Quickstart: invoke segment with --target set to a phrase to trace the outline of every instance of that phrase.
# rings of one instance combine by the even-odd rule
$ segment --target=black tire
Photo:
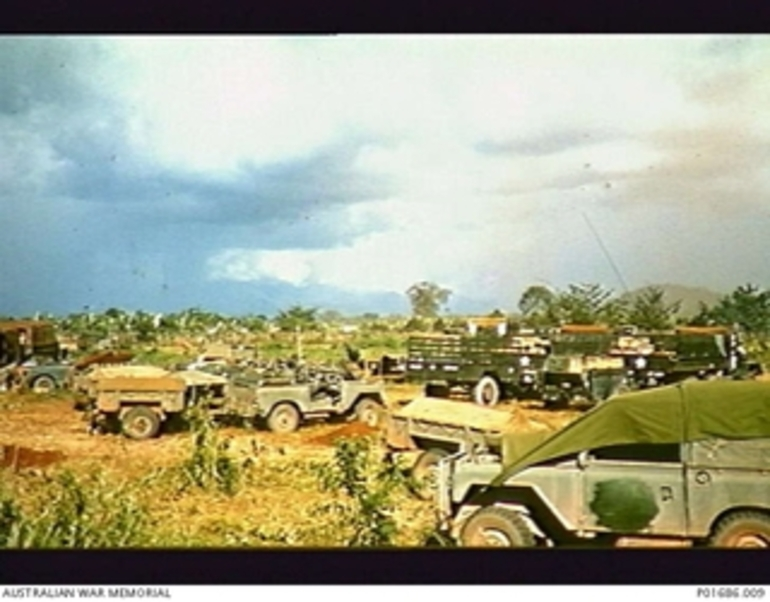
[[[478,510],[468,519],[462,528],[460,535],[460,544],[465,547],[534,547],[536,543],[534,535],[525,521],[518,513],[510,509],[492,506],[488,506]]]
[[[121,429],[124,435],[135,440],[141,440],[153,438],[157,435],[160,429],[160,417],[156,412],[149,408],[141,406],[137,406],[129,410],[121,419]]]
[[[494,406],[500,401],[501,393],[500,386],[496,379],[490,376],[483,376],[474,387],[473,392],[473,399],[477,404],[487,406]]]
[[[56,382],[52,376],[46,374],[35,377],[30,384],[30,388],[34,393],[43,394],[53,392],[57,387]]]
[[[718,521],[707,544],[712,547],[741,548],[770,548],[770,515],[760,512],[746,511],[733,513]]]
[[[444,398],[448,398],[450,395],[450,387],[444,384],[432,383],[427,383],[424,387],[424,395],[427,397]]]
[[[372,428],[377,428],[382,425],[384,416],[384,408],[380,402],[370,398],[363,398],[355,405],[355,416],[358,421]]]
[[[433,448],[423,451],[417,458],[411,470],[412,481],[411,486],[412,493],[418,498],[427,501],[435,498],[437,485],[436,480],[436,469],[440,460],[448,456],[449,452],[443,449]]]
[[[301,418],[299,411],[293,404],[284,402],[276,405],[270,413],[267,420],[267,425],[270,431],[283,434],[293,432],[297,430],[299,426]]]

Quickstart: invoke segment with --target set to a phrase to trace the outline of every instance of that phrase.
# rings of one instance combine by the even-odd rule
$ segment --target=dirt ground
[[[190,455],[191,437],[189,432],[165,433],[154,440],[132,441],[118,434],[89,434],[83,414],[75,410],[73,397],[65,393],[39,395],[28,393],[0,393],[0,474],[46,474],[53,470],[66,468],[78,473],[98,467],[125,480],[139,479],[149,471],[178,464]],[[379,436],[383,434],[357,422],[319,423],[304,424],[296,433],[281,435],[252,428],[224,427],[219,430],[219,437],[228,441],[230,452],[241,459],[258,460],[265,469],[260,486],[250,487],[235,497],[187,495],[165,500],[159,510],[171,520],[183,514],[188,528],[225,523],[243,525],[285,525],[313,518],[307,515],[323,496],[298,468],[296,480],[292,480],[292,470],[306,463],[331,459],[335,444],[341,438]],[[544,410],[535,403],[521,402],[497,406],[514,413],[515,423],[523,432],[562,427],[579,415],[577,410],[559,411]],[[403,521],[419,529],[431,516],[424,502],[407,502],[401,509]],[[391,410],[419,395],[419,388],[389,384],[387,393]]]

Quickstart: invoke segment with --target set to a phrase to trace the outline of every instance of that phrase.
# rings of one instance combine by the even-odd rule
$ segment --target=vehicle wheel
[[[770,515],[758,512],[735,512],[722,519],[716,526],[708,543],[712,547],[762,548],[770,548]]]
[[[487,406],[494,406],[500,399],[500,387],[497,381],[492,376],[483,376],[478,382],[474,388],[473,393],[474,400],[477,404]]]
[[[380,403],[370,398],[364,398],[357,403],[355,411],[356,419],[360,422],[365,424],[370,427],[375,428],[379,427],[381,424],[383,419],[384,409]]]
[[[287,433],[294,432],[299,427],[300,419],[300,414],[296,407],[289,403],[280,403],[271,412],[267,420],[267,426],[272,432],[279,433]]]
[[[424,388],[424,395],[427,397],[444,398],[448,398],[450,395],[450,389],[447,385],[434,383],[427,383]]]
[[[441,449],[434,448],[422,452],[415,462],[411,470],[412,483],[411,488],[415,496],[423,500],[430,500],[434,498],[437,486],[436,480],[437,476],[436,472],[439,461],[449,455],[448,451]]]
[[[509,509],[492,506],[488,506],[476,511],[467,521],[461,530],[460,539],[461,545],[467,547],[535,547],[535,536],[522,517],[516,512]]]
[[[160,427],[160,416],[150,408],[138,406],[131,409],[125,414],[121,420],[121,428],[123,433],[131,439],[140,440],[152,438],[158,434]]]
[[[56,382],[51,376],[47,375],[40,375],[34,379],[31,383],[31,390],[35,393],[41,394],[45,393],[49,393],[56,389]]]

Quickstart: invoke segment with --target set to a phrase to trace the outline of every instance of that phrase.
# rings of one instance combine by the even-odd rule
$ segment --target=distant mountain
[[[621,296],[623,298],[632,300],[645,289],[651,286],[661,288],[664,292],[664,299],[667,304],[682,300],[679,315],[682,317],[690,317],[698,313],[701,302],[711,306],[718,302],[725,294],[701,287],[691,287],[674,284],[655,284],[632,290]]]

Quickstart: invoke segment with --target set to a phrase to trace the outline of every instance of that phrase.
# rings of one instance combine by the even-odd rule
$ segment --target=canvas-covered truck
[[[709,382],[693,381],[630,393],[602,403],[541,443],[525,448],[507,447],[508,437],[503,438],[501,455],[458,453],[439,462],[437,496],[444,527],[461,545],[513,547],[599,545],[704,545],[722,547],[770,547],[770,382],[718,380]]]
[[[0,388],[5,389],[20,386],[27,387],[36,392],[46,392],[65,386],[71,367],[66,363],[65,353],[59,343],[53,324],[40,320],[9,320],[0,322]]]
[[[518,431],[514,413],[501,409],[484,407],[438,398],[418,397],[389,415],[386,430],[386,444],[392,453],[416,455],[411,470],[413,494],[422,499],[427,500],[435,496],[435,471],[440,460],[460,451],[471,453],[483,450],[499,450],[503,434]],[[520,433],[516,440],[528,439],[540,440],[551,430],[544,426],[542,430],[531,433]]]
[[[426,393],[430,396],[445,396],[452,388],[460,388],[471,395],[477,404],[491,406],[503,399],[539,397],[540,375],[547,353],[547,341],[533,333],[495,334],[480,333],[472,335],[414,335],[407,341],[406,380],[412,383],[426,384]]]

